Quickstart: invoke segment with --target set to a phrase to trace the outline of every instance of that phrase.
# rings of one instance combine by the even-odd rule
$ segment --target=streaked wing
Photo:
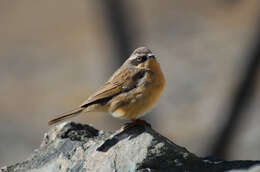
[[[88,98],[88,100],[82,103],[81,107],[85,107],[89,105],[103,100],[105,101],[110,98],[121,93],[122,92],[128,91],[136,87],[138,77],[140,77],[140,73],[144,74],[144,70],[136,68],[129,68],[131,69],[123,70],[120,72],[116,72],[101,88]]]

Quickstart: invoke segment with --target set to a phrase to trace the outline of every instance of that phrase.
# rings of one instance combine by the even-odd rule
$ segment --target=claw
[[[135,126],[142,126],[151,128],[151,124],[145,121],[146,120],[136,119],[131,119],[131,122],[130,123],[126,123],[123,128],[123,129],[127,129]]]

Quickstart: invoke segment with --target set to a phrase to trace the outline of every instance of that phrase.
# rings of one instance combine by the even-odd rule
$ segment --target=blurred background
[[[260,0],[171,0],[159,1],[153,0],[145,1],[133,0],[129,1],[81,0],[74,1],[66,0],[0,0],[0,166],[11,164],[26,159],[40,145],[43,135],[48,129],[47,121],[57,114],[68,110],[80,104],[108,78],[122,63],[134,49],[140,46],[147,46],[156,54],[167,80],[167,85],[158,105],[150,114],[144,117],[156,130],[176,143],[185,147],[190,151],[202,157],[214,155],[228,160],[239,159],[260,159],[260,86],[259,63],[260,37],[259,16]],[[92,124],[98,129],[114,131],[127,121],[112,118],[109,114],[91,113],[72,120],[79,122]]]

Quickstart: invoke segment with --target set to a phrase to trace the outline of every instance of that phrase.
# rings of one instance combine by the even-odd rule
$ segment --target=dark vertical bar
[[[131,29],[131,24],[129,18],[128,18],[130,15],[127,16],[127,11],[129,10],[125,1],[117,0],[102,0],[101,2],[104,9],[105,16],[108,26],[108,28],[112,36],[110,37],[113,39],[113,43],[118,47],[116,51],[118,54],[115,61],[116,61],[117,65],[118,66],[119,66],[128,58],[130,54],[133,49],[133,37]]]
[[[226,116],[228,119],[225,125],[221,131],[220,132],[216,140],[216,142],[211,152],[211,156],[212,155],[218,156],[222,158],[226,158],[228,149],[233,138],[234,138],[237,129],[242,122],[243,118],[245,118],[243,113],[253,96],[254,91],[257,80],[257,75],[259,74],[260,66],[260,23],[258,23],[258,28],[257,32],[255,39],[255,43],[251,53],[246,57],[248,59],[248,63],[245,72],[245,74],[241,76],[241,80],[233,97],[233,100],[231,101],[231,105],[229,113]]]

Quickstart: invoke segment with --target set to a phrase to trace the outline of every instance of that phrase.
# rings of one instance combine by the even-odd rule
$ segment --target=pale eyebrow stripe
[[[134,59],[138,56],[134,55],[129,58],[130,59]]]
[[[152,53],[150,53],[146,55],[149,57],[154,56],[156,56]]]

